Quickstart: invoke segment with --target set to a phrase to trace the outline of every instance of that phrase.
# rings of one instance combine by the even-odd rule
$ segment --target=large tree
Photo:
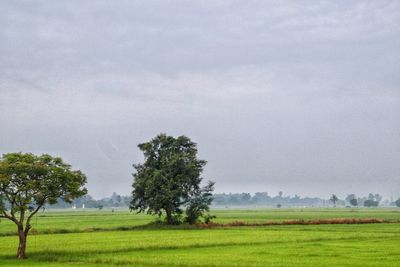
[[[59,198],[69,203],[75,198],[80,197],[86,194],[87,190],[83,187],[86,182],[86,177],[80,170],[71,170],[71,166],[63,162],[61,158],[52,156],[45,154],[38,156],[28,153],[11,153],[3,155],[0,159],[0,218],[4,218],[9,220],[16,224],[18,230],[19,242],[17,253],[17,258],[25,258],[27,237],[30,230],[32,217],[46,204],[55,204]]]
[[[197,159],[197,145],[185,136],[180,136],[176,138],[164,134],[160,134],[149,142],[138,145],[139,149],[143,152],[145,160],[143,164],[133,164],[136,171],[133,175],[134,179],[133,185],[132,198],[130,208],[139,212],[145,212],[162,216],[165,212],[167,224],[172,224],[180,222],[180,216],[182,213],[182,207],[187,206],[193,208],[194,203],[201,203],[200,212],[195,214],[201,214],[205,210],[204,205],[209,205],[209,193],[212,191],[213,183],[207,187],[202,189],[200,186],[202,179],[201,174],[207,161]],[[201,194],[205,192],[208,194]]]

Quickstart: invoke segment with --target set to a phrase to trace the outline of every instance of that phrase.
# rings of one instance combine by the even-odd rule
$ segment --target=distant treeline
[[[251,205],[264,206],[275,206],[279,207],[286,206],[322,206],[327,205],[329,201],[320,198],[312,197],[301,197],[297,195],[293,196],[283,196],[283,193],[281,192],[276,196],[269,196],[267,192],[258,192],[253,195],[249,193],[228,193],[214,194],[214,198],[213,205],[222,206],[247,206]]]
[[[214,194],[213,206],[224,207],[247,206],[284,207],[329,207],[335,206],[340,207],[353,206],[366,207],[389,206],[394,206],[397,204],[393,201],[383,200],[379,194],[374,194],[370,193],[368,196],[358,197],[353,194],[348,195],[345,199],[338,199],[334,204],[330,198],[325,199],[316,197],[301,197],[297,195],[293,196],[284,196],[282,192],[275,196],[271,196],[266,192],[258,192],[253,194],[247,193],[224,193]],[[108,208],[128,207],[131,200],[131,196],[122,196],[116,193],[114,193],[109,197],[96,200],[89,195],[83,197],[75,200],[73,203],[67,203],[61,200],[57,204],[45,207],[48,208],[74,208],[78,209],[85,208],[95,208],[99,209]]]
[[[300,206],[313,207],[342,206],[358,206],[375,207],[380,205],[383,206],[394,206],[395,202],[387,200],[382,201],[382,197],[378,194],[374,194],[370,193],[368,196],[358,197],[353,194],[348,195],[345,199],[337,199],[334,204],[330,198],[325,199],[316,197],[301,197],[297,195],[293,196],[284,196],[282,192],[275,196],[271,196],[266,192],[258,192],[254,194],[246,193],[228,193],[214,194],[214,198],[213,205],[222,206],[248,206],[252,205],[261,206],[290,207],[298,207]]]

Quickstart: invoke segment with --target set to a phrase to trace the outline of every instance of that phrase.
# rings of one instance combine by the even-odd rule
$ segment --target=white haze
[[[216,181],[216,192],[250,192],[263,191],[326,197],[333,192],[342,197],[348,193],[365,194],[372,192],[394,197],[400,195],[400,1],[49,1],[0,1],[0,153],[19,151],[58,155],[88,175],[90,195],[101,197],[113,193],[130,194],[132,164],[143,160],[137,145],[162,132],[172,135],[185,134],[198,143],[200,157],[209,161],[203,177]]]

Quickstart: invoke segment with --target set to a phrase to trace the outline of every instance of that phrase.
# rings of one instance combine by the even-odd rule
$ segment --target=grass
[[[116,210],[114,213],[109,210],[104,210],[100,211],[88,210],[62,211],[51,211],[41,212],[32,220],[33,232],[40,234],[61,233],[71,233],[101,231],[126,230],[148,228],[146,225],[154,221],[155,217],[142,214],[138,214],[123,210]],[[217,217],[214,221],[217,223],[230,223],[236,221],[241,221],[249,223],[254,223],[277,222],[292,220],[317,220],[339,218],[372,218],[381,219],[387,221],[396,221],[400,220],[400,209],[321,209],[308,208],[304,209],[253,209],[243,210],[217,209],[212,211]],[[10,235],[14,235],[16,230],[14,224],[4,219],[0,225],[0,236]]]
[[[362,224],[284,225],[229,227],[207,229],[196,228],[184,229],[177,227],[144,227],[155,218],[119,211],[112,213],[108,211],[81,211],[79,212],[49,212],[41,213],[34,227],[37,233],[28,237],[28,259],[24,261],[15,261],[14,256],[18,240],[16,236],[6,236],[13,231],[13,226],[4,220],[0,224],[0,251],[0,266],[397,266],[400,261],[400,225],[396,223]],[[301,220],[311,220],[335,218],[374,218],[392,221],[400,221],[400,212],[394,209],[362,209],[353,211],[345,209],[306,209],[302,211],[297,209],[269,210],[216,210],[212,212],[218,216],[217,223],[228,223],[234,221],[242,221],[251,224],[268,221]],[[46,230],[50,231],[65,230],[68,234],[45,234]],[[120,231],[121,226],[133,231]]]

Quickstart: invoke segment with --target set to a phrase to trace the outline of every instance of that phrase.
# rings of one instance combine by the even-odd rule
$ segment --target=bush
[[[213,222],[211,221],[217,217],[214,215],[206,214],[204,217],[204,222],[205,224],[209,224]]]

